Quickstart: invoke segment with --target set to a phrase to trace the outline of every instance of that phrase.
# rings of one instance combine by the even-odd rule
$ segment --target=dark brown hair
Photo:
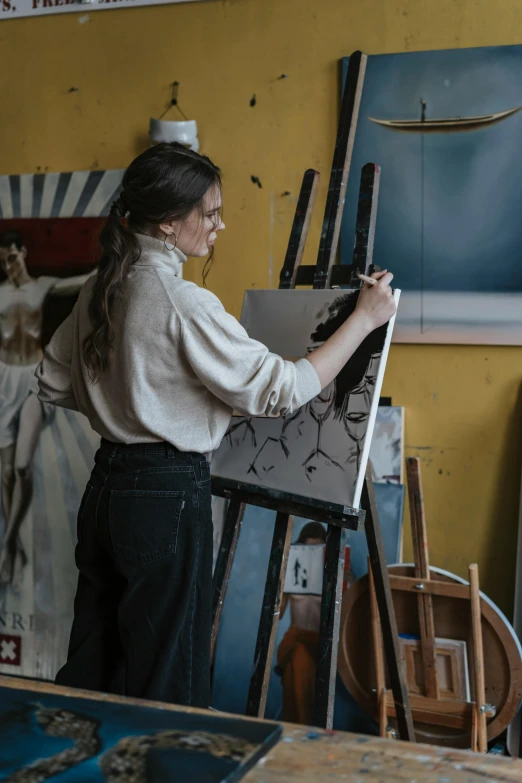
[[[297,544],[304,544],[307,539],[319,539],[325,542],[326,540],[326,531],[323,525],[319,522],[308,522],[302,529],[296,541]]]
[[[18,231],[14,230],[7,230],[0,235],[0,247],[8,249],[14,244],[19,251],[23,248],[23,242],[22,235]]]
[[[107,367],[115,339],[113,320],[114,306],[122,297],[125,279],[131,267],[140,257],[140,248],[135,233],[151,233],[151,228],[172,220],[183,221],[195,209],[199,209],[203,218],[205,194],[214,186],[221,189],[221,171],[206,157],[192,151],[177,143],[163,143],[150,148],[135,159],[124,173],[121,195],[114,202],[100,237],[102,253],[89,307],[89,314],[92,330],[83,343],[83,357],[93,383]],[[127,225],[123,226],[123,218],[127,218]]]

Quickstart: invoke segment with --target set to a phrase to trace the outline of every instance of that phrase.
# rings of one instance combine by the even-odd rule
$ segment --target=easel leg
[[[379,732],[381,737],[386,737],[387,717],[385,670],[380,620],[370,559],[368,557],[368,572],[372,627],[372,636],[374,648],[376,681],[376,699],[379,711]]]
[[[216,563],[213,580],[213,591],[212,614],[213,619],[211,641],[211,661],[213,666],[215,650],[221,615],[237,545],[246,505],[233,498],[229,502],[226,514],[221,543]]]
[[[253,670],[249,690],[246,714],[250,716],[263,717],[265,709],[276,638],[279,619],[279,613],[286,572],[289,551],[293,526],[293,518],[286,513],[278,512],[276,518],[264,595],[256,645]]]
[[[477,564],[471,564],[469,568],[470,594],[472,621],[473,654],[475,697],[474,709],[476,717],[477,744],[479,753],[487,753],[487,722],[485,710],[486,695],[485,690],[484,662],[483,649],[482,626],[478,568]]]
[[[315,726],[331,729],[333,725],[335,692],[337,665],[342,589],[344,570],[344,531],[340,527],[329,525],[326,540],[325,561],[320,626],[315,694],[314,718],[313,722]]]
[[[416,457],[407,459],[407,475],[415,569],[415,576],[423,581],[428,581],[430,577],[427,533],[420,468],[420,460]],[[438,681],[435,638],[435,630],[433,608],[433,599],[431,594],[419,595],[418,600],[422,658],[426,696],[435,699],[440,699]]]
[[[402,657],[388,571],[384,551],[384,547],[373,487],[370,467],[368,467],[363,488],[362,505],[366,512],[365,529],[382,629],[383,641],[394,700],[399,733],[401,740],[416,741],[404,669],[404,662]]]
[[[478,731],[477,722],[478,718],[477,711],[477,706],[475,702],[472,704],[472,708],[471,739],[471,750],[474,752],[478,752]]]

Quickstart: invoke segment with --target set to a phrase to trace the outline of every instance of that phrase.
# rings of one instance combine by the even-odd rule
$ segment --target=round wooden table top
[[[496,715],[488,724],[488,740],[497,737],[511,722],[517,713],[522,697],[522,649],[513,629],[499,609],[481,592],[482,624],[485,671],[486,701],[496,706]],[[376,690],[375,656],[373,646],[368,576],[364,576],[356,581],[345,593],[342,604],[338,667],[343,683],[362,708],[378,721]],[[473,668],[471,658],[471,609],[469,600],[444,596],[432,595],[436,638],[462,640],[467,642],[468,665],[473,699]],[[470,747],[471,731],[446,727],[415,723],[417,741],[455,747]],[[419,635],[418,597],[416,593],[392,590],[394,604],[399,634]],[[466,581],[448,572],[432,567],[430,573],[432,579],[467,585]],[[413,564],[389,565],[390,575],[415,577]]]

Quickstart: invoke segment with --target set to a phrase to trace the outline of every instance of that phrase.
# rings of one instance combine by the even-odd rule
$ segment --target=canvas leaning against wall
[[[522,230],[520,192],[522,161],[519,153],[522,136],[522,46],[510,46],[368,56],[351,168],[356,173],[371,159],[382,168],[373,262],[394,272],[394,283],[403,291],[394,334],[394,342],[522,345]],[[349,179],[341,236],[341,262],[351,262],[359,182],[357,175]],[[344,76],[348,64],[343,60]]]
[[[370,459],[373,481],[382,484],[404,484],[404,408],[399,406],[379,406],[377,413],[370,451]]]
[[[307,404],[291,414],[277,418],[246,418],[234,417],[221,445],[214,455],[211,468],[213,476],[247,483],[358,509],[394,320],[368,335],[333,383]],[[302,357],[325,341],[355,309],[359,291],[307,290],[246,291],[241,320],[249,335],[263,343],[273,352],[288,358]],[[400,292],[396,290],[394,299],[398,302]]]
[[[92,431],[86,419],[78,413],[39,403],[36,397],[37,386],[34,371],[42,355],[42,349],[72,309],[81,285],[96,266],[97,238],[109,206],[121,184],[122,171],[97,171],[0,177],[0,464],[2,489],[0,511],[0,671],[4,673],[52,679],[66,658],[77,576],[74,560],[77,512],[100,438]]]

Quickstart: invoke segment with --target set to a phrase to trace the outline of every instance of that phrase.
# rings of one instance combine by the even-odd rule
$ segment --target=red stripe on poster
[[[105,221],[104,217],[78,218],[22,218],[0,219],[0,236],[6,231],[16,231],[20,233],[23,243],[27,250],[27,267],[30,274],[58,276],[58,277],[87,272],[96,265],[100,254],[99,235]]]

